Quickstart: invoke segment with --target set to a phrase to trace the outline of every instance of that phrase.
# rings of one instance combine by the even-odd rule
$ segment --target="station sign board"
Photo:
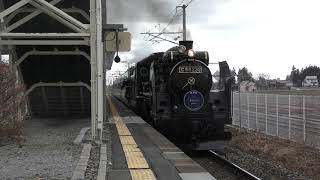
[[[131,36],[130,32],[118,32],[118,51],[121,52],[127,52],[131,51]],[[116,52],[117,50],[116,39],[116,32],[106,32],[105,39],[105,46],[107,51],[110,52]]]

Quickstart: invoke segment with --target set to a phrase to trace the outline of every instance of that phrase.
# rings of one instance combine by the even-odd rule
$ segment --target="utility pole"
[[[183,16],[183,23],[182,21],[183,25],[183,41],[186,41],[187,39],[187,35],[186,20],[186,9],[188,6],[184,4],[185,5],[179,6],[176,7],[178,8],[182,8]]]
[[[186,35],[187,37],[186,32],[187,34],[186,25],[186,7],[188,6],[184,5],[182,6],[183,12],[183,41],[186,41]]]
[[[162,32],[149,32],[141,33],[139,34],[150,35],[148,36],[153,37],[148,41],[153,41],[158,42],[160,40],[170,42],[174,44],[179,44],[175,42],[159,36],[166,34],[166,35],[173,34],[183,34],[183,41],[185,41],[187,40],[187,36],[186,19],[186,10],[189,4],[187,5],[183,4],[185,5],[180,6],[176,6],[176,10],[177,12],[177,8],[182,8],[183,16],[183,31],[181,32],[164,32],[165,28]]]

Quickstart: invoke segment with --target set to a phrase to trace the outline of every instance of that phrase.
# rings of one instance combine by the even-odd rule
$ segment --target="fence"
[[[243,93],[233,92],[233,124],[245,128],[258,131],[268,135],[277,136],[281,138],[286,139],[320,148],[320,96],[304,96],[288,95]]]

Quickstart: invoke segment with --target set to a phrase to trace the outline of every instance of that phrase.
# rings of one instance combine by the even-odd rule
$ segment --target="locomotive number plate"
[[[179,73],[202,73],[202,66],[179,66]]]

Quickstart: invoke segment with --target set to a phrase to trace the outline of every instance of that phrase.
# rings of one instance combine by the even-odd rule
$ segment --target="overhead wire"
[[[171,17],[168,24],[170,24],[170,23],[172,20],[173,17],[174,19],[177,13],[176,8],[175,8],[171,11],[170,11],[169,15],[166,17]],[[183,0],[176,6],[180,6],[185,0]],[[153,29],[151,29],[146,32],[149,32]]]
[[[173,14],[172,17],[164,28],[160,31],[158,35],[155,36],[148,40],[150,41],[154,40],[162,35],[167,29],[175,20],[178,17],[182,15],[180,14],[178,14],[178,12],[177,7],[181,6],[185,1],[186,0],[182,0],[169,14],[169,18],[171,15],[172,14]],[[194,0],[190,0],[187,4],[186,6],[189,6],[193,1]],[[148,31],[146,32],[148,32],[152,31],[150,30]]]
[[[166,26],[162,29],[158,35],[154,37],[149,40],[150,41],[162,35],[165,31],[165,29],[166,31],[168,27],[173,23],[176,18],[180,16],[179,14],[178,16],[178,12],[175,7],[174,11],[175,9],[175,13],[171,19]],[[182,4],[184,0],[181,2]]]
[[[162,34],[164,31],[165,30],[169,27],[167,26],[170,26],[171,25],[176,17],[181,16],[176,14],[178,14],[177,7],[182,5],[183,4],[185,0],[182,0],[171,12],[169,16],[174,12],[175,12],[173,16],[165,28],[164,27]]]
[[[181,6],[185,0],[183,0],[176,6]]]
[[[190,0],[186,5],[187,8],[193,1],[194,0]]]

